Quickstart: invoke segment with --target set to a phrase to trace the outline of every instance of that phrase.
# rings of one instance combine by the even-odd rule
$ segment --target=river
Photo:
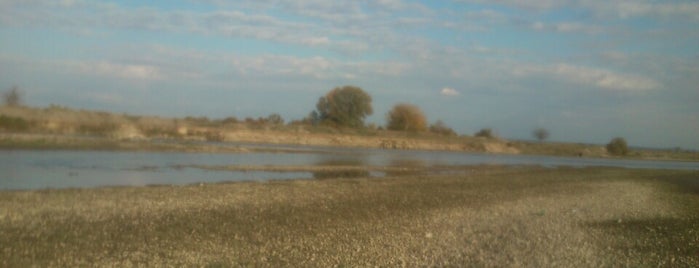
[[[225,153],[142,152],[86,151],[66,151],[0,150],[0,189],[5,190],[60,188],[78,188],[108,186],[138,186],[164,184],[183,184],[234,181],[261,181],[273,179],[296,179],[313,178],[312,172],[220,171],[194,168],[190,166],[229,166],[233,165],[248,166],[280,165],[285,166],[343,165],[364,166],[456,166],[489,164],[496,165],[538,165],[546,167],[570,166],[575,167],[597,166],[634,168],[699,170],[699,162],[661,161],[596,158],[555,157],[549,156],[487,154],[452,152],[341,148],[301,146],[285,146],[253,145],[247,144],[242,147],[273,149],[284,149],[279,152]],[[383,174],[373,172],[372,176],[380,176]]]

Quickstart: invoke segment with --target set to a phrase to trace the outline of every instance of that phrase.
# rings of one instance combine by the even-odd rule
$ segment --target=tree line
[[[361,128],[365,127],[364,119],[373,113],[372,100],[371,96],[361,88],[349,85],[347,86],[337,87],[320,97],[316,105],[316,109],[312,111],[307,118],[302,121],[316,125],[325,125],[334,127]],[[457,136],[456,132],[440,120],[429,126],[425,115],[420,108],[415,105],[404,103],[398,103],[390,110],[386,116],[386,129],[395,131],[418,132],[423,132],[428,131],[442,135],[449,136]]]
[[[348,85],[340,87],[336,87],[320,97],[316,104],[316,109],[310,112],[308,116],[300,121],[291,122],[316,125],[324,125],[333,127],[362,128],[366,127],[364,121],[366,117],[373,114],[372,97],[360,87]],[[386,116],[386,129],[394,131],[415,132],[430,132],[446,136],[458,136],[456,132],[442,121],[438,120],[429,126],[428,121],[422,110],[418,106],[407,103],[398,103],[393,106]],[[225,124],[243,122],[250,125],[284,125],[284,120],[281,115],[274,113],[267,117],[253,118],[246,118],[240,121],[233,116],[220,121],[211,121],[207,118],[185,118],[185,120],[195,122],[204,125]],[[1,95],[5,105],[11,107],[21,106],[23,102],[22,93],[16,85]],[[606,146],[607,151],[613,155],[626,155],[629,151],[625,139],[621,137],[614,137]],[[550,132],[544,128],[537,128],[532,131],[532,136],[541,142],[549,138]],[[484,138],[498,138],[491,128],[483,128],[474,134],[474,136]],[[1,121],[9,121],[3,117]]]
[[[343,127],[356,128],[365,126],[364,119],[373,113],[371,96],[359,87],[353,86],[335,87],[319,99],[316,105],[316,110],[313,110],[305,121],[314,124],[324,124],[337,127]],[[393,131],[420,132],[428,131],[447,136],[457,136],[456,132],[440,120],[429,126],[427,118],[418,106],[406,103],[398,103],[393,106],[386,116],[386,128]],[[625,139],[621,137],[614,137],[606,146],[607,151],[613,155],[625,155],[630,153]],[[540,127],[532,130],[532,136],[541,143],[550,137],[550,133],[547,129]],[[474,136],[485,138],[496,138],[497,136],[491,128],[484,128],[475,133]]]

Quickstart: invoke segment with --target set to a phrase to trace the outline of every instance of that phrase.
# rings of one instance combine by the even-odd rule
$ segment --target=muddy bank
[[[125,187],[86,189],[0,192],[0,265],[10,267],[35,266],[295,266],[328,267],[351,266],[541,266],[545,267],[656,266],[695,267],[699,264],[699,218],[698,173],[689,171],[662,171],[601,168],[569,169],[547,169],[528,167],[479,167],[466,174],[443,176],[412,176],[396,178],[277,181],[194,185],[190,186]]]
[[[418,138],[370,136],[360,136],[344,134],[325,134],[302,133],[286,131],[252,131],[245,130],[241,131],[233,131],[221,132],[222,138],[216,142],[249,143],[287,145],[303,145],[341,147],[360,148],[378,148],[400,150],[429,150],[518,154],[519,150],[513,147],[504,141],[480,139],[465,140],[425,138]],[[177,151],[192,152],[247,152],[236,147],[217,145],[205,145],[206,140],[197,138],[159,139],[142,138],[134,139],[121,139],[110,137],[65,135],[55,134],[0,133],[0,149],[49,149],[105,150]]]
[[[101,137],[87,136],[50,135],[38,134],[14,134],[0,133],[0,149],[11,150],[15,149],[22,150],[75,150],[124,151],[146,151],[169,152],[208,153],[240,153],[259,152],[282,153],[303,153],[308,151],[285,148],[260,147],[244,146],[233,144],[209,143],[193,140],[162,140],[140,139],[135,140],[125,139],[117,139]],[[320,153],[320,151],[315,151],[315,153]]]

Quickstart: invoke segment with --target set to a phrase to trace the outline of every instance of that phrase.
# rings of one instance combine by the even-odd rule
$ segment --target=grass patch
[[[3,115],[0,115],[0,131],[15,132],[25,131],[29,130],[29,129],[31,125],[28,121],[22,118]]]

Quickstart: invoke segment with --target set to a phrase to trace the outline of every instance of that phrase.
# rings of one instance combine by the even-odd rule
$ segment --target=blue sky
[[[619,135],[635,146],[699,148],[699,16],[698,1],[486,0],[421,1],[395,0],[366,1],[286,0],[117,1],[45,0],[0,1],[0,90],[16,85],[24,91],[27,104],[34,106],[63,105],[71,107],[163,116],[256,117],[280,112],[287,119],[301,119],[313,109],[318,98],[336,86],[357,85],[373,95],[375,113],[367,121],[384,125],[386,112],[399,101],[419,105],[431,121],[442,120],[459,132],[469,135],[487,126],[505,138],[530,139],[534,127],[548,128],[554,141],[604,143]]]

